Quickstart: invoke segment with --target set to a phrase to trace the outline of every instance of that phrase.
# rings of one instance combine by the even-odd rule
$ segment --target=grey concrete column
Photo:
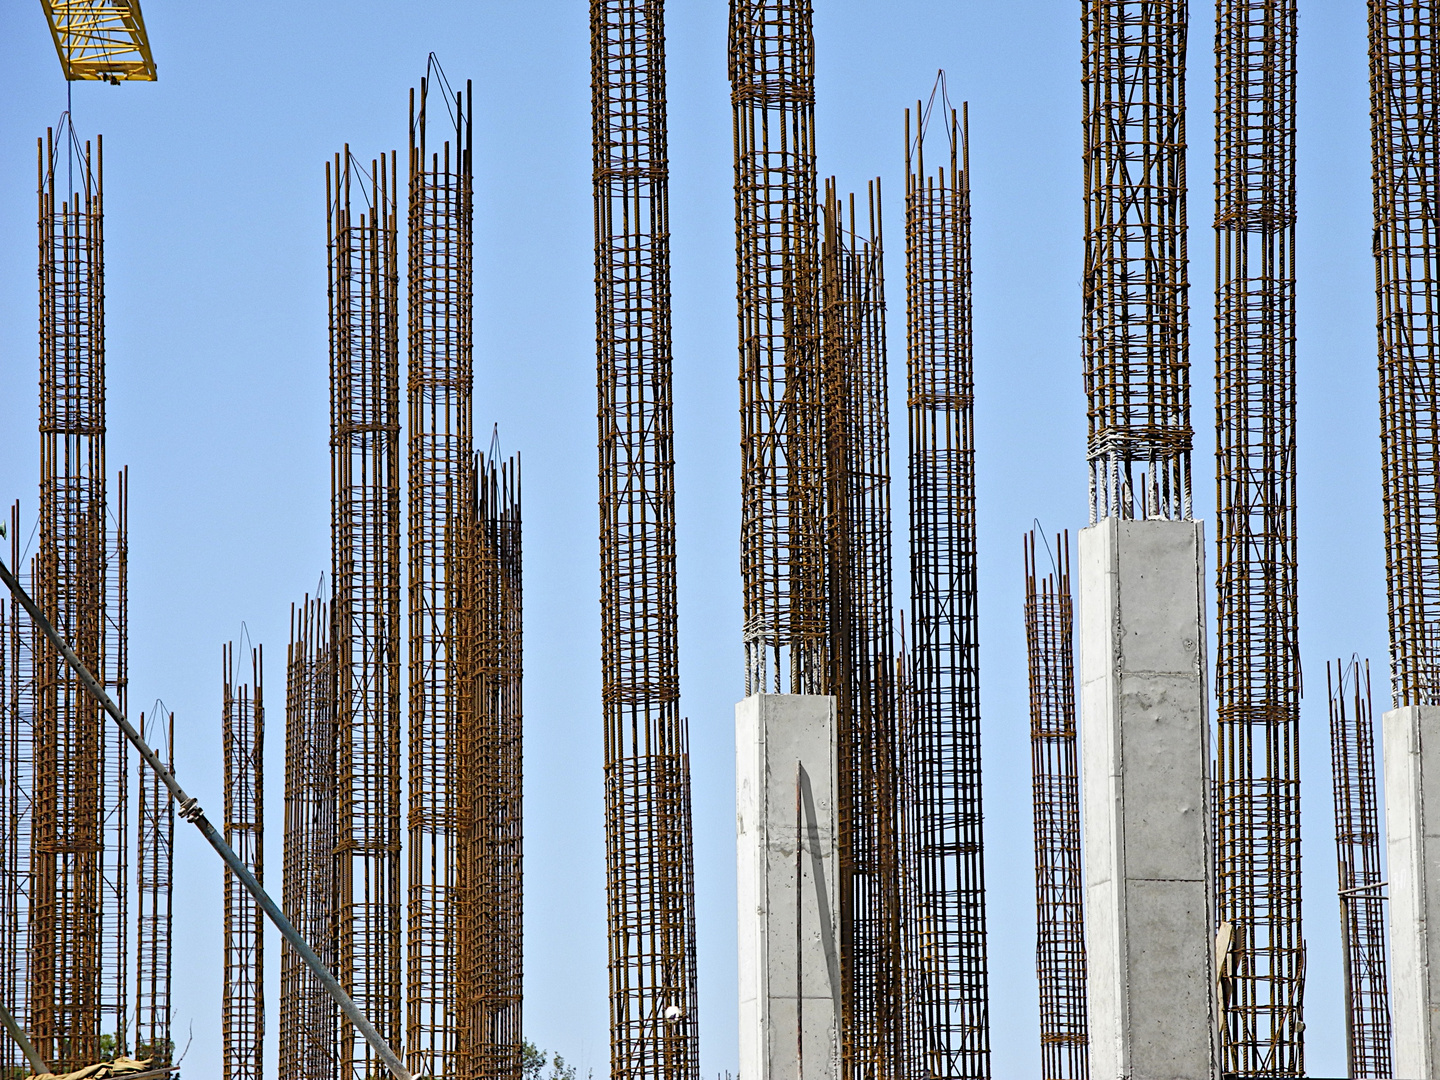
[[[1382,717],[1386,830],[1391,926],[1391,974],[1395,1076],[1401,1080],[1425,1080],[1436,1077],[1440,1062],[1440,706],[1408,706],[1389,711]]]
[[[739,993],[739,1075],[746,1080],[833,1080],[837,1077],[840,982],[838,943],[835,714],[834,699],[826,696],[755,695],[736,706]]]
[[[1091,1077],[1095,1080],[1212,1080],[1216,1058],[1212,841],[1210,822],[1211,762],[1206,684],[1203,525],[1193,521],[1130,521],[1111,518],[1081,531],[1079,541],[1081,736]]]

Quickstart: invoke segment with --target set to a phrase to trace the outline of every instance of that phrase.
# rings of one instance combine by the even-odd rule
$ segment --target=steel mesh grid
[[[733,111],[741,413],[742,498],[741,549],[747,693],[818,693],[825,679],[824,458],[820,346],[817,188],[814,141],[814,55],[810,0],[730,0],[728,52]]]
[[[173,841],[175,809],[173,797],[155,772],[142,759],[139,763],[137,864],[136,869],[137,923],[135,1056],[158,1066],[172,1063],[174,1052],[171,1021]],[[158,702],[150,715],[140,714],[140,734],[173,772],[174,716]]]
[[[868,231],[862,233],[852,197],[846,209],[830,180],[826,186],[822,256],[823,358],[827,495],[827,587],[830,636],[828,690],[836,699],[838,818],[841,1008],[841,1070],[848,1077],[905,1076],[907,1045],[901,894],[902,842],[899,813],[899,773],[894,674],[888,395],[884,323],[883,258],[878,181],[870,185]]]
[[[337,929],[338,874],[341,863],[336,846],[336,657],[331,641],[331,614],[323,600],[306,597],[297,610],[292,604],[287,661],[286,731],[282,901],[286,916],[325,964],[334,971]],[[289,943],[282,940],[279,1007],[278,1076],[320,1080],[335,1080],[339,1076],[338,1011],[332,999]]]
[[[1082,350],[1088,409],[1091,522],[1107,516],[1188,519],[1192,513],[1190,477],[1191,448],[1185,194],[1184,66],[1188,13],[1186,0],[1082,0],[1082,60],[1085,214]]]
[[[407,876],[406,1047],[408,1068],[420,1075],[453,1076],[456,1047],[455,987],[455,917],[454,664],[449,652],[448,575],[453,561],[447,542],[462,471],[472,452],[473,223],[469,92],[452,94],[442,72],[434,88],[444,116],[453,121],[453,137],[437,153],[427,150],[427,99],[432,88],[428,71],[411,103],[408,292],[408,411],[409,799]]]
[[[251,650],[250,681],[241,681],[245,671],[237,666],[233,643],[223,647],[223,699],[222,732],[224,767],[224,838],[259,883],[264,883],[263,827],[263,763],[264,741],[263,662],[261,649]],[[264,1008],[263,918],[259,905],[227,863],[224,872],[224,974],[222,1008],[222,1075],[225,1080],[263,1080]]]
[[[1294,0],[1225,0],[1216,7],[1216,245],[1217,571],[1216,756],[1217,917],[1231,926],[1221,1043],[1224,1072],[1238,1076],[1300,1076],[1304,1074],[1303,1008],[1304,950],[1301,922],[1299,760],[1300,679],[1297,602],[1295,307],[1294,244],[1295,204],[1296,10]]]
[[[1375,764],[1375,742],[1368,661],[1362,666],[1357,657],[1347,664],[1337,660],[1333,668],[1327,663],[1331,751],[1347,1032],[1348,1076],[1356,1078],[1388,1078],[1392,1076],[1392,1037],[1388,987],[1380,829]]]
[[[911,666],[913,718],[908,748],[913,806],[909,807],[915,898],[914,945],[918,1051],[929,1076],[984,1078],[991,1076],[980,729],[968,132],[953,109],[942,107],[949,153],[932,175],[926,172],[923,134],[934,104],[929,109],[916,108],[914,129],[907,111],[906,277],[907,287],[907,379],[912,627]]]
[[[400,824],[400,487],[398,258],[395,154],[374,160],[365,171],[347,150],[327,165],[331,371],[332,530],[333,706],[335,769],[336,977],[388,1043],[397,1044],[400,1036],[401,829]],[[341,1016],[337,1064],[342,1076],[369,1077],[378,1065],[365,1037]],[[357,215],[351,201],[364,200]]]
[[[591,19],[596,283],[599,488],[611,1048],[612,1076],[697,1080],[698,1028],[687,721],[679,715],[672,398],[668,187],[663,4],[658,0],[591,0]]]
[[[1073,638],[1073,603],[1070,578],[1068,534],[1056,537],[1058,559],[1051,574],[1040,576],[1033,530],[1024,543],[1026,578],[1025,619],[1029,678],[1037,916],[1036,961],[1040,1003],[1041,1077],[1045,1080],[1089,1080],[1088,1025],[1079,778],[1077,754]]]
[[[1391,686],[1395,706],[1440,704],[1440,435],[1440,303],[1437,299],[1440,265],[1436,204],[1440,146],[1432,119],[1440,105],[1440,42],[1434,5],[1424,0],[1369,0],[1369,34],[1382,465],[1389,613]]]
[[[33,572],[38,604],[102,682],[108,682],[106,606],[108,598],[106,571],[102,148],[80,143],[67,122],[57,141],[53,130],[38,146],[40,254],[40,545]],[[31,824],[30,1033],[38,1051],[53,1066],[67,1072],[99,1060],[103,1008],[112,999],[105,984],[107,893],[103,879],[105,811],[116,795],[105,790],[105,731],[96,705],[49,642],[36,637],[34,653],[35,702],[33,815]],[[57,169],[67,153],[79,162],[79,189],[63,200],[59,195]]]

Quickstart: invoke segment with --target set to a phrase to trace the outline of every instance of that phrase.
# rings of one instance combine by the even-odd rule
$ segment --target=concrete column
[[[826,696],[755,695],[736,706],[739,993],[739,1075],[746,1080],[834,1080],[838,1075],[838,1023],[841,1008],[838,942],[835,717],[834,699]]]
[[[1093,1080],[1212,1080],[1217,1040],[1214,969],[1213,868],[1210,820],[1210,753],[1206,684],[1203,525],[1193,521],[1133,521],[1110,518],[1079,533],[1079,561],[1082,791],[1084,822],[1090,1071]]]
[[[1382,721],[1386,828],[1391,926],[1391,974],[1395,1076],[1401,1080],[1429,1080],[1440,1070],[1440,706],[1406,706],[1385,713]]]

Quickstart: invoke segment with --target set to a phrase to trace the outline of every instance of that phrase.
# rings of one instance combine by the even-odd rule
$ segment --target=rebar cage
[[[1304,946],[1301,923],[1299,745],[1300,676],[1297,597],[1295,307],[1294,235],[1295,204],[1296,6],[1294,0],[1225,0],[1216,7],[1216,259],[1217,557],[1216,768],[1217,918],[1230,927],[1221,1023],[1223,1071],[1236,1076],[1304,1076]]]
[[[223,648],[224,680],[222,726],[224,769],[224,836],[240,860],[262,885],[264,880],[263,752],[264,748],[263,662],[261,649],[251,650],[249,680],[244,681],[244,667],[237,667],[233,642]],[[224,872],[224,962],[222,1008],[222,1075],[225,1080],[263,1080],[263,1051],[265,1032],[263,939],[264,923],[260,905],[227,863]]]
[[[401,936],[400,711],[401,602],[398,258],[395,154],[373,160],[367,173],[347,149],[327,166],[331,374],[332,596],[327,668],[335,682],[324,711],[333,714],[335,885],[335,956],[338,980],[387,1041],[397,1045],[401,1034],[400,949]],[[344,1079],[369,1077],[380,1066],[363,1034],[341,1017],[337,1064]],[[352,200],[364,200],[358,214]]]
[[[930,105],[906,117],[907,183],[906,193],[907,383],[911,589],[911,720],[906,739],[914,904],[911,929],[917,1048],[923,1075],[985,1079],[991,1072],[980,731],[971,262],[968,127],[949,105],[940,80]],[[924,136],[929,122],[942,122],[948,142],[933,173],[926,169]]]
[[[1088,409],[1091,523],[1108,516],[1189,519],[1192,513],[1190,478],[1191,450],[1185,192],[1184,64],[1188,15],[1186,0],[1082,0],[1082,64],[1085,198],[1082,354]]]
[[[731,0],[728,49],[734,130],[742,459],[741,553],[747,693],[818,693],[825,680],[825,498],[822,373],[820,356],[817,185],[814,139],[814,52],[810,0]]]
[[[456,1076],[455,956],[456,821],[454,712],[456,708],[454,661],[449,652],[448,575],[454,562],[448,539],[461,491],[461,475],[472,453],[473,313],[473,225],[470,91],[453,92],[432,57],[418,94],[411,97],[408,259],[408,506],[409,728],[406,977],[406,1062],[413,1073],[441,1077]],[[451,124],[439,150],[428,139],[428,123],[433,113]]]
[[[697,1080],[699,1070],[693,866],[687,721],[680,715],[677,632],[668,177],[663,4],[660,0],[591,0],[595,226],[601,602],[611,1043],[611,1075],[629,1080]]]
[[[1349,1076],[1355,1078],[1388,1078],[1393,1075],[1392,1042],[1385,935],[1385,904],[1375,760],[1375,742],[1368,661],[1363,666],[1356,657],[1348,663],[1327,664],[1331,750],[1343,960]]]
[[[1024,540],[1026,587],[1024,612],[1029,678],[1037,916],[1036,933],[1036,966],[1039,985],[1041,1080],[1089,1080],[1088,1019],[1079,776],[1077,753],[1073,637],[1074,612],[1070,574],[1068,533],[1057,537],[1051,573],[1041,576],[1034,530]]]
[[[1391,688],[1395,706],[1440,704],[1440,475],[1440,242],[1437,238],[1437,172],[1440,168],[1440,136],[1431,120],[1440,106],[1440,44],[1435,7],[1426,0],[1369,0],[1369,33],[1382,464],[1390,641]]]

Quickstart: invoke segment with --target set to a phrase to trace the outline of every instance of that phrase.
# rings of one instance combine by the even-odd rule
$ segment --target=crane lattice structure
[[[127,637],[125,478],[122,472],[113,513],[106,497],[102,144],[82,145],[66,117],[58,134],[52,130],[38,144],[40,255],[40,415],[41,461],[39,550],[31,572],[38,603],[124,709]],[[69,1071],[99,1060],[101,1030],[117,1033],[117,1049],[125,1049],[128,1030],[128,745],[119,732],[103,722],[98,708],[52,646],[37,637],[30,643],[34,692],[31,762],[28,1024],[36,1049],[53,1065]],[[67,198],[59,189],[69,176],[78,182]]]
[[[101,80],[117,84],[121,81],[156,81],[157,70],[138,0],[40,0],[66,79],[72,81]]]
[[[332,588],[330,643],[334,682],[336,957],[338,980],[388,1043],[398,1044],[401,1029],[400,940],[401,917],[400,718],[401,603],[398,253],[396,154],[372,160],[367,172],[347,149],[327,165],[331,374]],[[380,1065],[364,1035],[342,1017],[337,1047],[341,1080],[368,1078]]]
[[[1392,698],[1395,706],[1440,704],[1440,480],[1440,240],[1437,236],[1436,198],[1440,195],[1440,135],[1431,121],[1440,107],[1440,16],[1428,0],[1371,0],[1369,33],[1382,455]]]
[[[521,539],[520,471],[518,457],[504,463],[493,460],[469,464],[462,475],[462,500],[451,530],[455,568],[450,580],[451,637],[457,684],[455,783],[457,830],[456,875],[456,950],[457,1076],[521,1080],[524,1071],[523,1004],[523,909]]]
[[[335,696],[337,687],[336,656],[331,646],[331,612],[323,600],[306,597],[298,609],[292,606],[287,662],[284,830],[282,900],[286,916],[327,966],[334,970],[336,951],[337,872],[342,860],[336,858],[337,804]],[[278,1075],[313,1080],[339,1080],[338,1012],[332,999],[290,944],[282,941],[280,980]]]
[[[1077,752],[1073,636],[1074,613],[1070,574],[1068,534],[1056,537],[1058,555],[1052,572],[1042,577],[1038,567],[1035,532],[1031,531],[1024,545],[1026,576],[1025,619],[1029,676],[1037,914],[1036,962],[1040,1003],[1041,1072],[1042,1080],[1089,1080],[1088,1027],[1079,776]]]
[[[668,179],[663,2],[659,0],[591,0],[591,22],[596,278],[599,485],[611,1074],[636,1080],[697,1080],[699,1065],[694,883],[687,720],[679,713]]]
[[[0,615],[0,684],[0,803],[0,1001],[23,1028],[29,1030],[28,1012],[30,915],[32,908],[31,841],[35,759],[33,744],[35,714],[34,641],[28,619],[19,605],[12,603]],[[20,574],[23,566],[20,533],[20,509],[18,500],[12,505],[9,519],[10,565]],[[0,1070],[17,1073],[30,1067],[13,1040],[0,1040]],[[35,578],[33,562],[30,577]]]
[[[1091,523],[1106,517],[1189,519],[1192,515],[1185,181],[1184,68],[1188,12],[1185,0],[1082,0],[1085,245],[1082,346],[1087,401]]]
[[[251,650],[250,681],[243,681],[244,668],[237,668],[233,642],[223,648],[224,681],[222,727],[224,766],[224,835],[244,865],[263,885],[263,750],[264,744],[263,657],[260,649]],[[224,974],[222,1010],[222,1073],[224,1080],[263,1080],[264,1006],[263,918],[259,905],[227,864],[224,874]]]
[[[419,1076],[456,1076],[456,915],[455,671],[450,649],[449,576],[452,572],[451,531],[461,501],[462,475],[472,453],[473,224],[470,91],[453,93],[433,57],[417,98],[411,97],[408,263],[408,394],[409,806],[407,869],[406,1049],[408,1067]],[[427,139],[428,120],[438,103],[438,115],[452,124],[439,150]]]
[[[1362,666],[1357,657],[1347,664],[1337,660],[1333,667],[1327,663],[1327,677],[1338,871],[1338,892],[1341,920],[1349,1077],[1386,1079],[1392,1076],[1392,1040],[1385,941],[1385,904],[1375,759],[1375,742],[1368,661]]]
[[[916,1010],[916,1050],[928,1075],[983,1079],[991,1076],[981,768],[975,493],[968,124],[963,125],[941,91],[939,120],[947,125],[949,155],[928,175],[924,157],[924,135],[937,101],[907,117],[906,255],[907,381],[912,624],[910,673],[912,718],[907,738],[908,816],[914,896],[912,996]]]
[[[135,1056],[159,1067],[171,1064],[174,1052],[171,1005],[174,838],[175,805],[173,797],[160,778],[142,759],[140,763],[136,888],[137,900],[137,955]],[[174,715],[158,701],[149,715],[140,714],[141,735],[173,773]]]
[[[742,456],[741,560],[747,693],[821,693],[826,680],[825,495],[822,379],[819,334],[819,251],[814,125],[814,49],[810,0],[731,0],[728,51],[734,120],[734,137]]]
[[[901,884],[903,850],[899,806],[900,781],[892,635],[893,602],[887,376],[884,325],[883,258],[878,182],[870,184],[868,231],[861,233],[852,196],[847,209],[831,180],[826,185],[822,255],[822,360],[825,445],[829,690],[836,700],[841,1007],[841,1071],[847,1077],[900,1077],[906,1075],[908,1044]]]

